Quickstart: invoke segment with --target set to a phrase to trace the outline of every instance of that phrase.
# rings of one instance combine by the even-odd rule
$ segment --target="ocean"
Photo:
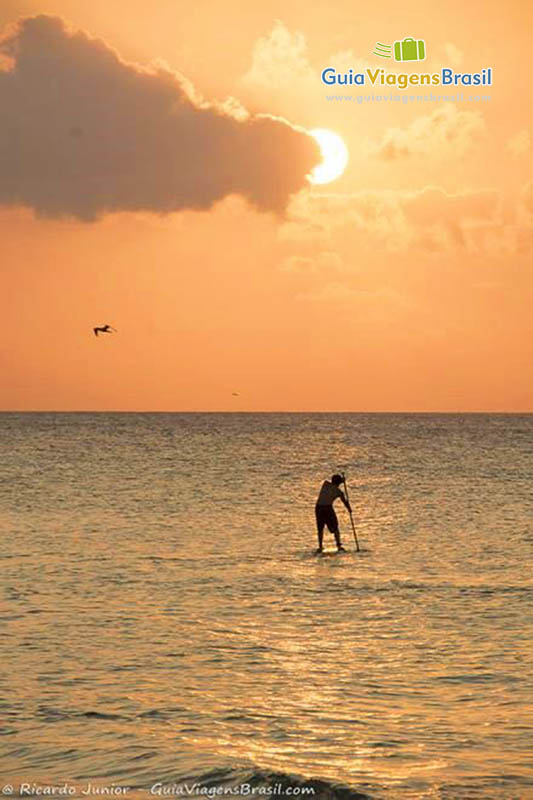
[[[459,800],[533,798],[531,702],[531,658],[533,650],[531,553],[533,416],[505,414],[365,414],[5,413],[0,415],[1,644],[0,691],[0,794],[18,796],[227,796]],[[314,503],[322,481],[344,467],[361,551],[357,554],[348,515],[340,503],[337,511],[347,553],[329,558],[315,557]]]

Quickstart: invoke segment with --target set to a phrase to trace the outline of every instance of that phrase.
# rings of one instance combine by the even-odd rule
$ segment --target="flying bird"
[[[94,327],[93,329],[95,337],[96,336],[98,336],[100,332],[101,333],[107,333],[116,332],[116,329],[107,324],[106,325],[98,327]]]

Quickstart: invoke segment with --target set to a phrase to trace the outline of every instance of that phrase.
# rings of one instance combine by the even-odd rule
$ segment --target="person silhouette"
[[[339,497],[348,510],[351,514],[351,507],[344,494],[339,487],[343,481],[342,475],[336,474],[332,476],[330,481],[326,480],[322,485],[315,506],[315,512],[318,536],[318,547],[316,551],[317,554],[323,552],[323,533],[325,525],[334,536],[338,551],[346,551],[341,543],[339,527],[337,516],[333,507],[333,502]]]

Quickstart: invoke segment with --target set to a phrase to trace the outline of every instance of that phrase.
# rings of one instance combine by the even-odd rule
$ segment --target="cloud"
[[[452,67],[457,68],[461,67],[464,59],[464,54],[457,46],[450,42],[447,42],[444,46],[444,50],[446,58],[449,63]]]
[[[507,141],[507,148],[513,155],[518,156],[523,155],[528,152],[531,146],[531,140],[529,131],[526,129],[522,129]]]
[[[315,79],[315,74],[307,58],[307,46],[304,34],[297,32],[293,33],[278,19],[274,25],[272,31],[266,36],[260,38],[253,47],[251,67],[242,79],[242,83],[272,89],[284,88],[296,81]]]
[[[407,128],[391,128],[385,134],[380,144],[374,148],[374,155],[383,160],[390,161],[417,155],[426,156],[430,155],[448,159],[449,155],[461,156],[474,146],[485,132],[485,122],[478,112],[457,110],[456,105],[450,104],[437,109],[428,115],[417,118]]]
[[[288,94],[287,100],[295,107],[294,87],[298,89],[298,98],[303,98],[307,104],[311,96],[315,100],[325,88],[321,80],[321,70],[327,65],[341,72],[353,68],[355,72],[363,72],[370,64],[365,60],[357,57],[352,50],[339,51],[330,55],[318,69],[314,67],[309,57],[306,37],[302,32],[290,30],[278,19],[269,33],[258,39],[253,48],[251,66],[241,79],[242,88],[253,88],[255,94],[260,93],[279,101],[281,95]]]
[[[282,241],[327,248],[331,238],[348,237],[352,247],[357,246],[360,251],[436,255],[450,255],[461,252],[482,256],[525,255],[533,249],[533,183],[528,182],[516,197],[504,200],[500,192],[491,188],[450,193],[437,186],[427,186],[417,191],[387,190],[362,191],[350,194],[317,194],[307,191],[295,196],[289,205],[286,221],[280,226],[279,237]]]
[[[305,177],[320,159],[317,143],[304,130],[267,114],[250,115],[234,99],[222,104],[205,102],[187,79],[161,65],[146,69],[125,62],[104,42],[68,28],[60,18],[41,15],[22,20],[0,40],[0,104],[4,121],[0,129],[0,205],[28,205],[39,215],[52,217],[71,216],[90,221],[110,211],[146,210],[161,213],[190,209],[207,209],[227,195],[241,195],[259,210],[284,211],[290,196],[306,185]]]
[[[510,242],[503,243],[503,231],[509,237],[512,226],[503,219],[499,193],[493,190],[468,191],[451,194],[440,187],[429,186],[417,191],[363,191],[351,194],[319,194],[303,193],[294,199],[290,206],[287,220],[281,228],[280,237],[284,240],[325,242],[340,230],[349,231],[352,238],[359,233],[361,237],[361,246],[373,251],[380,248],[391,253],[404,252],[449,253],[460,250],[475,253],[498,247],[498,240],[503,249],[508,249]],[[524,206],[528,196],[524,193]]]
[[[282,262],[281,267],[282,271],[299,275],[314,275],[342,273],[346,272],[347,268],[342,257],[338,252],[328,251],[323,251],[313,255],[293,255],[288,257]]]
[[[475,252],[479,243],[479,232],[486,228],[492,228],[498,221],[500,209],[500,201],[498,193],[493,190],[486,190],[449,194],[438,187],[429,187],[404,199],[403,208],[407,222],[411,230],[411,239],[413,244],[429,249],[445,250],[449,251],[459,249]]]

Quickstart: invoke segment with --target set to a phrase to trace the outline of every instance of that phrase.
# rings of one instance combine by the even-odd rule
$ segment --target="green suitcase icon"
[[[396,61],[425,60],[425,40],[415,40],[411,37],[407,37],[401,41],[394,42],[394,56]]]

